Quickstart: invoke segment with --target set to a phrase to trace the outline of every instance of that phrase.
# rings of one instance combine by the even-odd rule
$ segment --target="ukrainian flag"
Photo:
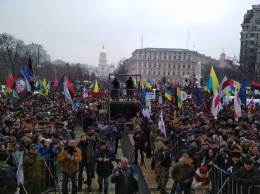
[[[40,95],[48,95],[48,89],[46,79],[44,78],[42,85],[39,90],[40,91],[38,91]]]
[[[182,100],[180,86],[179,82],[178,81],[177,90],[177,99],[178,107],[181,108],[182,106]]]
[[[133,82],[134,84],[134,88],[138,88],[137,85],[137,84],[135,77]]]
[[[146,84],[146,88],[147,87],[150,89],[152,89],[152,82],[150,78],[149,77]]]
[[[95,85],[93,92],[99,92],[99,88],[98,83],[96,80]]]
[[[165,89],[165,97],[169,100],[171,101],[172,99],[172,92],[167,89]]]
[[[133,177],[138,183],[138,173],[137,172],[133,172]]]

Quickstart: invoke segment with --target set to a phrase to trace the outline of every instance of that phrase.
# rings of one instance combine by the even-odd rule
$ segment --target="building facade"
[[[245,65],[246,62],[245,61],[247,57],[250,52],[254,52],[255,48],[258,48],[259,50],[260,44],[260,4],[258,5],[252,5],[252,9],[251,10],[247,10],[247,12],[244,16],[243,23],[241,24],[242,30],[240,34],[241,34],[241,37],[240,42],[241,40],[240,49],[240,60],[242,65]]]
[[[38,60],[37,63],[38,66],[43,66],[47,63],[49,63],[51,62],[51,58],[49,54],[48,55],[46,50],[44,50],[43,46],[37,44],[31,43],[33,44],[26,45],[22,45],[19,49],[18,51],[21,56],[29,55],[33,55],[37,57]]]
[[[104,46],[103,46],[100,52],[100,55],[98,67],[98,76],[101,77],[107,77],[108,75],[108,71],[107,58],[107,54],[104,48]]]
[[[179,82],[180,84],[184,84],[186,78],[194,82],[196,64],[200,61],[202,65],[205,64],[219,64],[219,61],[216,60],[195,51],[191,51],[187,49],[163,48],[145,48],[141,49],[137,49],[132,53],[132,57],[123,61],[126,66],[129,74],[141,74],[142,81],[146,82],[149,77],[153,83],[160,81],[164,78],[167,82],[171,83],[175,83]]]

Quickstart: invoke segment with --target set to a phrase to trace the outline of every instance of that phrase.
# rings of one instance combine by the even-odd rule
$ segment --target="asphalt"
[[[139,163],[135,165],[131,165],[133,168],[138,174],[138,178],[139,194],[157,194],[161,193],[157,189],[157,184],[155,181],[155,175],[154,171],[150,168],[151,159],[145,157],[145,164],[146,165],[142,166],[139,165],[140,161],[140,155],[139,153],[138,159]],[[122,132],[122,138],[119,144],[117,156],[117,158],[121,158],[124,157],[128,158],[130,165],[133,160],[134,146],[133,134],[129,133],[126,133]],[[99,194],[98,191],[97,175],[95,172],[95,176],[92,180],[92,192],[88,192],[87,189],[88,189],[86,184],[83,184],[83,188],[82,191],[78,192],[78,194]],[[77,128],[75,131],[76,135],[76,140],[78,143],[80,135],[83,134],[83,130],[81,128]],[[114,194],[115,189],[115,185],[110,183],[109,188],[109,194]],[[169,180],[167,184],[167,188],[168,192],[169,192],[173,182],[172,178],[169,178]],[[61,180],[57,189],[56,192],[47,192],[51,194],[58,193],[62,193],[61,190]],[[83,181],[87,180],[86,179],[86,174],[84,171],[83,176]],[[70,192],[68,193],[71,193],[71,184],[69,183],[68,187]],[[113,162],[115,168],[118,164],[116,162]]]

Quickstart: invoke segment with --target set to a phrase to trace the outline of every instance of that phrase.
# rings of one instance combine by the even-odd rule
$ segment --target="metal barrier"
[[[59,180],[58,179],[59,169],[57,161],[57,156],[55,155],[47,154],[49,155],[42,156],[42,158],[44,161],[44,162],[46,169],[45,179],[42,182],[42,193],[47,193],[51,191],[54,191],[56,194],[57,190],[59,194],[60,192],[60,191],[58,183]]]
[[[141,89],[131,89],[119,88],[117,89],[111,89],[110,96],[110,102],[111,100],[114,101],[129,101],[127,100],[134,101],[139,101],[141,98]]]
[[[180,156],[178,155],[182,152],[181,151],[185,149],[185,143],[181,141],[176,141],[172,148],[171,149],[171,153],[173,157],[175,157]]]
[[[79,111],[75,113],[74,116],[74,121],[76,125],[76,126],[81,127],[83,127],[83,112],[81,111]]]

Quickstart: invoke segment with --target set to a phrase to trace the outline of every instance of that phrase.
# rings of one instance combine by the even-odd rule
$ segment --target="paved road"
[[[139,194],[157,194],[161,193],[157,190],[157,184],[155,181],[155,174],[153,170],[151,170],[150,165],[151,160],[149,158],[145,158],[145,166],[133,165],[132,166],[138,174],[139,186]],[[122,138],[119,144],[119,146],[117,158],[126,157],[131,161],[132,157],[133,157],[134,147],[133,134],[126,134],[122,133]],[[98,189],[97,176],[95,173],[95,177],[92,181],[92,185],[93,191],[89,193],[91,194],[98,194]],[[80,137],[83,133],[82,129],[78,127],[75,131],[76,135],[76,141],[79,141]],[[78,194],[87,194],[87,185],[83,183],[83,189],[80,193],[79,191]],[[114,194],[114,189],[115,185],[114,184],[110,184],[109,190],[109,194]],[[170,192],[171,185],[172,187],[173,182],[171,178],[170,177],[167,186],[167,187]],[[86,180],[86,175],[87,174],[83,173],[83,179]],[[61,189],[59,189],[56,193],[60,193],[58,191],[61,193]],[[59,188],[62,188],[61,187],[61,182],[59,182]],[[117,165],[114,161],[114,166],[116,167]],[[54,194],[55,192],[49,192],[50,194]],[[138,160],[140,163],[140,154]],[[71,188],[71,185],[69,185],[69,188]]]

